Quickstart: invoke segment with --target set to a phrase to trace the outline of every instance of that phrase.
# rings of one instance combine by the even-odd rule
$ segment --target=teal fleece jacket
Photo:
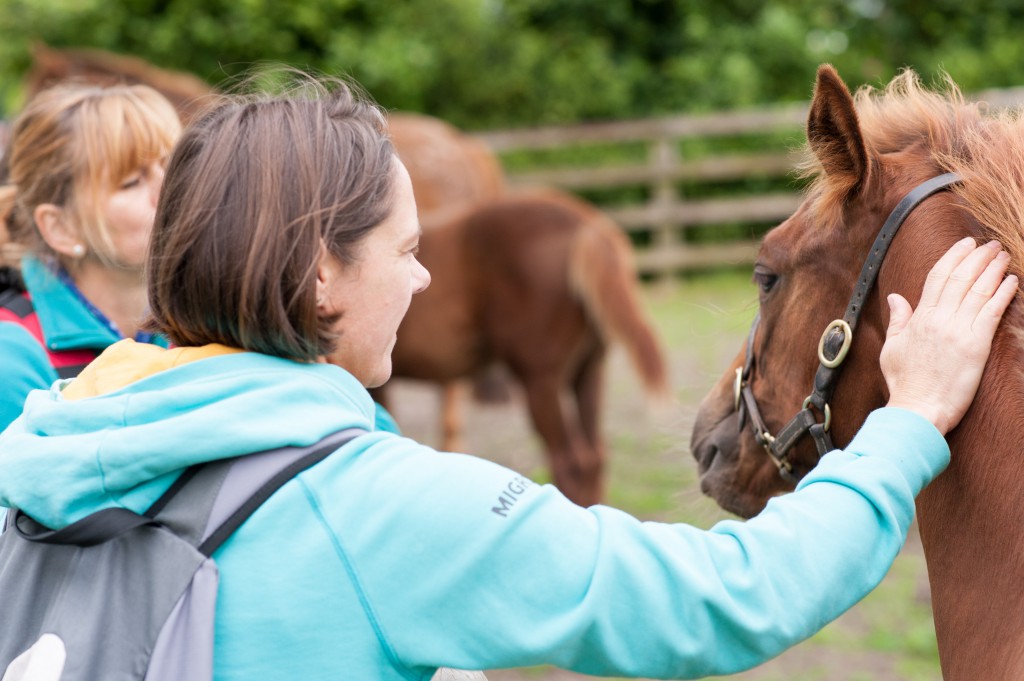
[[[26,288],[31,296],[47,348],[55,351],[78,350],[94,350],[99,352],[122,338],[96,318],[70,289],[61,282],[51,269],[30,254],[23,258],[21,272]],[[0,321],[0,431],[21,413],[25,398],[31,390],[49,387],[58,377],[44,349],[28,330],[14,322]]]
[[[439,666],[479,670],[549,663],[587,674],[681,678],[730,673],[756,665],[809,636],[867,594],[883,577],[904,541],[914,513],[914,496],[949,462],[947,444],[930,423],[910,412],[884,408],[873,413],[847,450],[828,453],[792,494],[772,500],[762,514],[747,522],[725,521],[706,531],[683,525],[642,522],[612,507],[576,507],[551,486],[534,484],[512,470],[472,456],[443,453],[388,432],[369,432],[286,484],[215,555],[221,576],[216,626],[215,679],[288,679],[427,680]],[[341,428],[373,428],[375,409],[367,391],[346,371],[326,364],[299,364],[250,352],[206,358],[149,375],[105,394],[71,401],[61,394],[60,385],[30,393],[24,414],[0,436],[0,506],[16,506],[47,525],[61,527],[103,507],[122,506],[141,512],[190,464],[290,444],[305,445]]]

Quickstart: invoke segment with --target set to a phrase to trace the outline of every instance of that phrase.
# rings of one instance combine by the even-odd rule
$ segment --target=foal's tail
[[[571,249],[569,273],[573,289],[582,299],[585,307],[604,338],[620,342],[624,345],[648,393],[659,399],[667,399],[669,395],[669,384],[666,360],[659,341],[640,304],[637,279],[632,257],[632,249],[628,240],[618,227],[602,214],[585,222],[575,236]]]

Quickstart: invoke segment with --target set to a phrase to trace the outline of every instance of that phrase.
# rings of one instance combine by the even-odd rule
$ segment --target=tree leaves
[[[1023,6],[1009,0],[821,0],[615,0],[305,0],[297,3],[263,0],[0,0],[0,115],[9,115],[20,106],[19,82],[29,63],[29,46],[34,38],[59,47],[92,47],[141,56],[162,67],[189,71],[217,85],[261,62],[278,62],[356,78],[384,107],[432,113],[468,129],[534,125],[720,109],[808,99],[818,63],[833,62],[850,86],[887,81],[901,66],[913,66],[929,81],[945,68],[965,91],[1021,84]]]

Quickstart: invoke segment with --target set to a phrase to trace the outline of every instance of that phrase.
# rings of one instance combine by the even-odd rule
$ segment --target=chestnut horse
[[[835,71],[828,65],[820,67],[808,121],[808,170],[815,178],[800,209],[765,237],[753,273],[760,290],[759,321],[747,344],[701,406],[690,443],[701,473],[701,488],[725,509],[750,517],[816,464],[819,455],[811,437],[803,437],[786,453],[758,443],[748,425],[755,419],[737,382],[737,369],[757,407],[765,430],[787,440],[782,430],[792,415],[809,413],[808,423],[822,425],[824,405],[808,397],[821,361],[839,359],[832,331],[819,348],[819,333],[853,307],[860,318],[830,399],[831,439],[837,447],[846,445],[870,411],[886,403],[887,389],[878,364],[888,320],[887,293],[898,292],[916,306],[927,272],[945,250],[967,234],[982,242],[998,238],[1011,256],[1013,272],[1019,275],[1024,258],[1024,118],[1016,113],[992,113],[979,103],[966,103],[953,82],[938,90],[924,89],[914,73],[906,70],[881,91],[865,87],[852,96]],[[950,466],[918,496],[917,510],[930,581],[934,619],[943,675],[947,680],[1024,679],[1024,505],[1020,502],[1024,481],[1024,307],[1016,300],[1003,318],[976,400],[958,427],[947,435],[953,456]],[[877,269],[875,285],[861,286],[858,274],[891,210],[915,187],[947,172],[956,174],[909,213],[879,267],[865,268],[868,280]],[[869,292],[848,306],[856,287]]]
[[[563,192],[546,190],[517,194],[479,205],[423,232],[419,258],[432,274],[431,286],[415,297],[399,331],[393,354],[393,376],[444,382],[470,377],[493,362],[501,362],[524,390],[532,426],[541,437],[556,486],[574,502],[587,506],[602,500],[606,454],[600,430],[600,412],[606,353],[610,343],[617,340],[625,346],[646,388],[654,397],[667,395],[667,366],[658,341],[639,304],[631,245],[619,228],[593,206]]]

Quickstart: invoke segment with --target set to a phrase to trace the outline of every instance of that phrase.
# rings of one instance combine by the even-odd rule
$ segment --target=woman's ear
[[[87,250],[83,236],[77,226],[69,217],[66,210],[54,204],[45,203],[37,205],[33,213],[34,221],[45,243],[58,254],[69,258],[76,259],[83,257]]]
[[[325,244],[322,240],[317,269],[316,292],[316,305],[322,311],[331,304],[330,295],[334,284],[340,273],[340,269],[336,260],[330,253]]]
[[[318,309],[322,309],[325,305],[327,301],[328,281],[328,277],[323,264],[321,263],[318,267],[317,271],[316,292],[316,304]]]

